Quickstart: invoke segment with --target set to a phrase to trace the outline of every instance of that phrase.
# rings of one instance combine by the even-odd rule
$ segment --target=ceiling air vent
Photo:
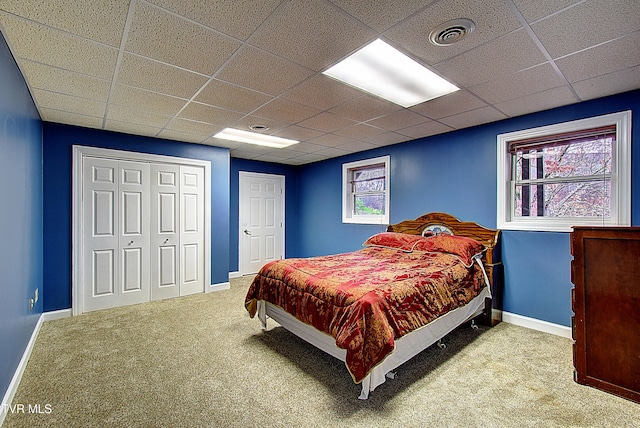
[[[429,33],[429,39],[432,44],[439,46],[447,46],[460,41],[473,31],[475,28],[474,22],[468,19],[461,18],[448,21],[441,24]]]

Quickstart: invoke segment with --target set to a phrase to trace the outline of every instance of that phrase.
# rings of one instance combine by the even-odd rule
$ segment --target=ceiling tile
[[[313,72],[289,61],[277,57],[262,50],[249,47],[244,47],[216,75],[216,78],[244,87],[275,95],[278,95],[308,78]]]
[[[244,114],[204,104],[193,102],[191,102],[180,112],[179,117],[185,119],[189,119],[211,124],[224,125],[228,124],[230,122],[234,122],[242,118]]]
[[[305,81],[291,90],[282,95],[284,98],[309,106],[322,110],[329,109],[345,102],[351,99],[362,96],[362,92],[326,76],[321,73]]]
[[[582,100],[593,99],[609,95],[633,90],[638,88],[638,82],[640,82],[640,66],[627,69],[585,80],[571,84]]]
[[[248,159],[253,159],[269,152],[270,148],[262,146],[256,145],[247,144],[235,149],[231,149],[231,156],[243,158]]]
[[[337,146],[337,148],[342,149],[348,151],[352,153],[368,150],[378,147],[377,145],[364,141],[352,141],[343,145]]]
[[[177,114],[180,109],[186,104],[187,100],[185,99],[157,93],[134,87],[117,84],[115,88],[114,92],[110,100],[110,103],[152,112],[170,116]]]
[[[395,47],[412,53],[430,65],[438,63],[475,47],[479,46],[515,30],[521,27],[520,23],[503,0],[452,0],[435,2],[431,5],[385,33],[384,36],[390,40]],[[476,26],[475,30],[463,40],[455,44],[444,47],[431,44],[428,39],[430,32],[444,22],[460,18],[472,19]]]
[[[271,153],[262,155],[258,156],[253,159],[254,160],[262,162],[267,162],[286,163],[287,160],[290,159],[290,156],[286,156],[280,155],[276,153],[273,154]]]
[[[374,2],[368,2],[349,0],[329,0],[344,10],[351,15],[378,32],[382,32],[421,9],[430,2],[423,0],[377,0]]]
[[[369,95],[360,95],[362,96],[350,100],[329,110],[330,112],[339,116],[344,117],[363,122],[383,116],[402,109],[402,107],[389,101]]]
[[[320,113],[320,110],[293,102],[282,98],[276,98],[253,112],[253,115],[283,122],[293,124]]]
[[[201,135],[189,133],[166,129],[162,129],[156,137],[177,141],[187,142],[189,143],[200,144],[204,139]]]
[[[282,0],[219,0],[213,1],[201,0],[195,1],[173,0],[148,0],[148,1],[195,21],[242,40],[246,40],[275,9],[280,4]]]
[[[640,1],[618,1],[613,8],[610,0],[593,0],[583,2],[538,22],[531,26],[536,35],[553,58],[557,58],[613,39],[640,30]]]
[[[556,64],[569,81],[573,82],[586,79],[640,65],[640,31],[617,40],[594,47],[560,59],[556,60]]]
[[[546,58],[534,42],[524,30],[519,30],[452,58],[434,66],[440,74],[458,86],[471,86],[508,76],[512,73],[546,62]]]
[[[154,127],[163,127],[171,118],[171,117],[139,109],[116,105],[110,105],[108,109],[107,119],[112,120],[144,125]]]
[[[399,129],[424,123],[425,122],[430,122],[431,120],[419,114],[407,109],[402,109],[376,119],[369,121],[368,123],[374,126],[385,129],[390,131],[394,131]]]
[[[429,121],[424,123],[409,127],[397,130],[398,133],[405,135],[412,138],[420,138],[439,134],[451,131],[454,129],[451,127],[436,121]]]
[[[456,129],[460,129],[494,121],[505,119],[507,116],[502,113],[491,106],[488,106],[455,115],[439,119],[439,122]]]
[[[537,111],[549,109],[569,104],[575,103],[578,101],[575,96],[568,87],[564,86],[532,94],[519,98],[510,100],[496,104],[496,107],[506,114],[511,117],[517,116]]]
[[[549,63],[511,74],[506,78],[498,79],[470,87],[469,90],[491,104],[498,103],[510,99],[518,98],[526,95],[565,85],[566,82]]]
[[[178,118],[174,118],[165,126],[164,130],[176,131],[188,134],[193,134],[201,137],[200,141],[207,139],[223,129],[222,126]]]
[[[244,88],[217,80],[213,80],[208,83],[196,97],[196,101],[226,109],[244,113],[249,113],[269,101],[270,97],[268,95]]]
[[[207,82],[207,78],[201,75],[193,73],[165,64],[130,54],[124,54],[118,76],[118,83],[141,88],[160,93],[189,99]]]
[[[105,129],[112,131],[136,135],[140,135],[145,136],[154,137],[161,131],[161,127],[152,127],[144,125],[118,121],[116,120],[107,120],[105,125]]]
[[[102,128],[103,117],[94,117],[86,115],[67,112],[58,110],[54,110],[41,107],[40,112],[44,121],[58,123],[87,127],[97,129]]]
[[[331,132],[351,126],[356,123],[353,121],[331,113],[324,112],[301,122],[298,125],[305,127],[324,132]]]
[[[298,0],[285,3],[269,18],[255,35],[249,39],[251,43],[282,57],[316,71],[322,71],[374,39],[377,34],[359,22],[341,11],[336,14],[336,7],[327,2],[314,0]]]
[[[309,140],[323,135],[323,133],[319,131],[294,125],[276,131],[272,135],[279,136],[285,138],[301,141]]]
[[[359,140],[366,140],[370,137],[375,135],[379,135],[387,132],[386,130],[364,123],[360,123],[346,128],[344,128],[334,132],[335,134]]]
[[[4,13],[0,11],[0,24],[7,34],[20,34],[20,37],[8,38],[15,56],[41,63],[105,79],[111,79],[115,68],[118,50],[105,45],[90,41],[82,38]]]
[[[81,114],[101,118],[103,118],[106,110],[106,103],[85,98],[76,97],[37,89],[32,92],[39,101],[39,107],[49,109],[65,111],[72,113]]]
[[[240,42],[200,25],[161,10],[154,6],[141,2],[137,2],[125,49],[128,51],[210,76],[241,46]]]
[[[344,145],[354,141],[353,139],[333,134],[327,134],[308,140],[309,143],[323,146],[328,147],[335,147]]]
[[[388,145],[395,144],[407,141],[407,136],[394,132],[387,132],[387,133],[375,135],[368,137],[366,141],[373,144],[377,146],[384,146]]]
[[[299,156],[305,154],[303,151],[298,150],[298,144],[294,144],[296,145],[289,146],[285,148],[273,148],[262,156],[269,156],[267,155],[275,156],[286,159]]]
[[[295,158],[289,159],[287,163],[294,165],[301,165],[320,161],[325,160],[331,157],[326,154],[313,153],[309,154],[305,154]]]
[[[32,89],[42,89],[78,97],[91,99],[106,102],[109,96],[110,86],[110,81],[101,79],[35,62],[26,60],[21,62],[21,68]]]
[[[429,118],[436,119],[476,109],[488,105],[475,95],[465,90],[460,90],[455,92],[417,105],[409,109]]]
[[[583,0],[538,0],[534,1],[528,0],[512,0],[517,9],[518,9],[528,23],[532,23],[537,20],[562,10],[563,9],[580,2]]]
[[[130,2],[129,0],[95,0],[88,2],[80,2],[72,0],[49,0],[36,2],[21,0],[2,0],[0,8],[6,11],[43,24],[86,38],[118,48],[120,45]]]
[[[326,158],[331,158],[345,155],[351,153],[350,151],[338,148],[330,147],[312,154],[310,156],[316,155],[320,156],[324,156]]]

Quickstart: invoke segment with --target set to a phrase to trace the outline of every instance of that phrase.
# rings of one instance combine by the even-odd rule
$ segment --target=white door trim
[[[243,255],[243,234],[242,223],[243,205],[242,185],[243,179],[251,177],[271,179],[277,179],[281,182],[282,195],[281,202],[282,222],[283,224],[281,236],[282,254],[286,254],[285,249],[285,230],[286,226],[285,215],[285,197],[286,193],[285,188],[285,176],[276,174],[258,173],[253,172],[239,171],[239,179],[238,190],[239,194],[238,227],[238,270],[241,276],[245,274],[243,271],[243,263],[242,259]]]
[[[80,282],[83,277],[83,240],[84,236],[83,223],[82,195],[83,187],[83,158],[86,156],[107,158],[119,160],[199,166],[204,168],[205,175],[204,180],[204,198],[205,220],[204,230],[205,284],[205,293],[210,288],[211,270],[211,165],[209,161],[160,155],[74,145],[72,163],[72,316],[82,314],[84,309],[83,298],[84,288]]]

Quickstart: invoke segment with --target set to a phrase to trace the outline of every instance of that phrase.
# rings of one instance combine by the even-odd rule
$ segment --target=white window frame
[[[389,224],[390,176],[390,156],[385,156],[347,163],[343,164],[342,171],[342,187],[343,191],[342,216],[343,223],[368,224]],[[349,179],[351,170],[375,165],[384,163],[385,173],[385,212],[381,215],[358,215],[354,213],[353,198],[353,194]]]
[[[497,228],[510,230],[571,232],[573,226],[630,226],[631,218],[631,110],[525,130],[497,135]],[[515,186],[511,178],[511,156],[509,152],[509,142],[531,138],[576,131],[610,125],[616,125],[616,143],[613,148],[612,159],[611,184],[611,218],[549,218],[539,217],[517,218],[514,213],[514,202]]]

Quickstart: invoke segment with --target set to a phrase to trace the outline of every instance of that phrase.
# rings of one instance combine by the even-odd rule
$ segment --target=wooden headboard
[[[483,261],[491,286],[492,300],[488,305],[487,312],[491,312],[491,324],[494,325],[501,321],[503,284],[503,269],[499,242],[500,236],[500,230],[490,229],[473,222],[465,222],[445,213],[434,212],[423,215],[414,220],[406,220],[396,224],[389,225],[386,231],[418,235],[422,235],[423,231],[430,227],[443,226],[449,229],[453,234],[472,238],[482,243],[487,249],[483,257]]]

